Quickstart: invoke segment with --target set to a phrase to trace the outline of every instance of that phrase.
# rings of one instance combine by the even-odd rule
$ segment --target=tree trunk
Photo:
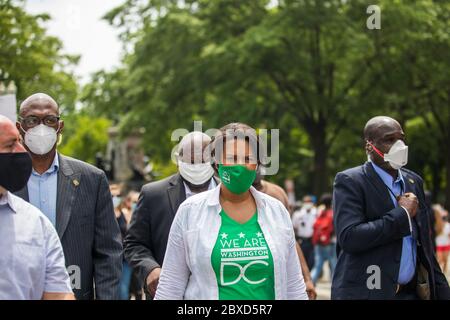
[[[446,129],[447,137],[446,142],[444,149],[446,160],[446,178],[445,197],[445,206],[447,210],[450,210],[450,148],[448,144],[450,140],[450,111],[448,111],[447,120],[447,131]],[[450,101],[450,91],[449,93],[449,103]]]
[[[438,196],[441,192],[441,183],[442,169],[438,166],[433,166],[433,168],[431,168],[432,180],[432,190],[433,201],[436,201]]]
[[[313,181],[312,188],[313,194],[319,198],[323,193],[327,192],[331,192],[330,186],[328,184],[328,174],[327,161],[329,149],[326,140],[326,125],[319,123],[311,127],[310,132],[310,136],[311,146],[314,152],[314,157],[312,183]]]
[[[448,211],[450,208],[450,149],[447,145],[446,160],[446,179],[445,198],[445,207]]]

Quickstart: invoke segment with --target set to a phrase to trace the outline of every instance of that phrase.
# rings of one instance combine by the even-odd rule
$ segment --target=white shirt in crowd
[[[445,222],[445,225],[442,232],[436,238],[436,246],[449,246],[450,244],[450,224],[449,222]]]
[[[211,261],[211,257],[221,225],[221,207],[219,199],[221,183],[212,190],[201,193],[189,198],[181,204],[175,216],[170,233],[167,248],[155,299],[179,300],[183,299],[190,300],[198,299],[207,300],[219,300],[219,290],[216,276]],[[255,199],[258,213],[258,222],[260,226],[273,257],[275,288],[275,299],[308,299],[299,261],[296,250],[294,234],[289,214],[281,202],[251,187],[250,191]]]
[[[65,266],[63,250],[57,233],[50,221],[41,211],[22,199],[8,192],[0,197],[0,242],[0,300],[40,300],[45,292],[52,293],[72,293],[69,276]]]
[[[308,205],[304,205],[301,209],[294,212],[292,216],[292,223],[296,231],[296,236],[303,238],[311,238],[313,235],[313,227],[317,217],[317,208],[313,206]]]

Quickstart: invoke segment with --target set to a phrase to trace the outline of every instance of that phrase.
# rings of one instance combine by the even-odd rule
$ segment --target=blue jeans
[[[336,247],[335,243],[331,243],[325,246],[319,244],[315,245],[315,262],[314,267],[311,273],[311,279],[315,285],[322,271],[324,263],[327,261],[329,262],[330,270],[330,276],[332,277],[336,264],[337,260],[336,255]]]
[[[124,259],[123,264],[123,268],[121,277],[120,282],[120,300],[129,300],[129,292],[132,274],[132,269],[126,261]]]

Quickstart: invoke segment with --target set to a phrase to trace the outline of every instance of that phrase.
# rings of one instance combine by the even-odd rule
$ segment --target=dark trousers
[[[308,266],[309,270],[312,270],[314,266],[315,258],[314,250],[314,246],[312,242],[312,238],[304,238],[298,237],[297,240],[299,243],[303,253]]]

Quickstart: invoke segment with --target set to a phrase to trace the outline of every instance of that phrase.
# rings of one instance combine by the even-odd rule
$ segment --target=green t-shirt
[[[257,211],[248,222],[241,224],[231,218],[222,210],[220,214],[222,221],[217,240],[213,250],[211,259],[213,268],[216,275],[219,291],[219,300],[237,300],[241,299],[256,300],[275,300],[274,281],[274,271],[273,258],[257,220]]]

